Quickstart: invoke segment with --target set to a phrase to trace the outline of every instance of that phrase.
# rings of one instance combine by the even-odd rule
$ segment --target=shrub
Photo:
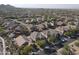
[[[56,37],[54,36],[49,36],[48,41],[51,43],[56,41]]]
[[[65,55],[69,55],[70,53],[70,47],[67,45],[65,45],[62,51],[62,54]]]
[[[20,54],[23,55],[28,55],[32,50],[32,46],[27,46],[29,45],[25,46],[22,48],[21,47]]]
[[[0,26],[0,32],[4,32],[4,28]]]
[[[78,30],[76,29],[70,29],[70,30],[64,33],[64,35],[69,36],[71,36],[75,34]]]
[[[37,40],[36,43],[42,48],[45,46],[46,42],[45,40]]]
[[[69,55],[70,53],[70,51],[65,49],[63,49],[62,54],[65,55]]]

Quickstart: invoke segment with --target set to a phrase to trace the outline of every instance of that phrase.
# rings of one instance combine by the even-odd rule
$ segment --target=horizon
[[[13,4],[15,5],[9,4],[3,4],[5,5],[9,5],[19,8],[43,8],[56,9],[79,9],[79,6],[78,8],[79,4]],[[1,4],[0,3],[0,5],[1,5]],[[73,6],[73,7],[72,8],[72,6]]]
[[[17,4],[13,5],[13,6],[21,8],[43,8],[56,9],[79,9],[79,4]],[[72,8],[72,6],[73,6],[73,7]]]

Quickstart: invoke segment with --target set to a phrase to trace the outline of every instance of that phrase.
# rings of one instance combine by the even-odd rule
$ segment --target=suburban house
[[[55,29],[61,36],[64,32],[64,30],[62,26],[58,27]]]
[[[19,46],[19,47],[23,45],[23,44],[27,42],[27,43],[29,42],[25,39],[28,39],[24,36],[20,35],[18,37],[14,38],[14,40],[15,44]]]
[[[48,36],[48,31],[47,30],[43,30],[41,33],[43,34],[41,35],[44,35],[47,40]]]
[[[59,26],[63,25],[63,22],[61,21],[57,21],[57,26]]]
[[[35,31],[31,33],[30,36],[33,41],[36,41],[36,37],[38,32],[35,32]]]
[[[38,32],[36,36],[36,39],[46,39],[48,37],[42,32]]]
[[[54,22],[49,22],[48,25],[49,28],[54,28]]]
[[[48,34],[46,35],[51,36],[55,35],[55,37],[58,33],[56,30],[50,29],[48,30]]]
[[[44,28],[43,24],[41,24],[37,25],[37,27],[38,31],[42,31]]]
[[[44,29],[47,29],[48,28],[48,24],[49,23],[46,22],[42,23],[44,27]]]

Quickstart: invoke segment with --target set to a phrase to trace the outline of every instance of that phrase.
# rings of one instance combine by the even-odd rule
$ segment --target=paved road
[[[3,52],[2,50],[4,56],[6,53],[5,42],[3,38],[1,36],[0,38],[2,42],[3,48]]]

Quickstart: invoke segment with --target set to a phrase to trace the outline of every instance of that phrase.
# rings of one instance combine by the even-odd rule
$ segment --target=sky
[[[65,8],[68,9],[66,8],[71,9],[79,9],[79,4],[78,0],[0,0],[0,4],[8,4],[12,5],[16,7],[27,8]],[[77,4],[75,4],[76,1]]]
[[[55,8],[64,9],[62,8],[67,9],[79,9],[79,4],[16,4],[13,6],[24,8]]]

